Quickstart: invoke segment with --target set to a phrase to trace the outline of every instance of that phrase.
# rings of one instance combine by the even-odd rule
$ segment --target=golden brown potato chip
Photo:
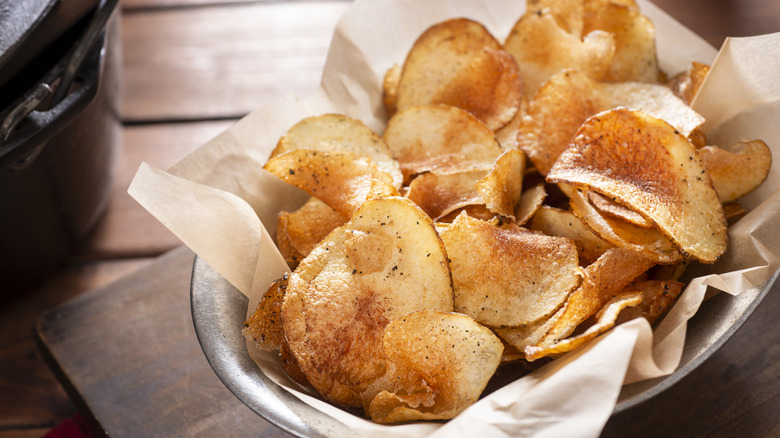
[[[576,246],[572,240],[535,233],[511,224],[499,226],[461,213],[441,235],[449,256],[454,285],[455,310],[470,316],[479,322],[492,327],[510,327],[532,323],[554,312],[579,283],[580,277]]]
[[[525,359],[524,347],[533,346],[538,344],[563,313],[563,308],[561,308],[549,318],[543,318],[533,323],[517,327],[497,328],[493,328],[494,332],[505,341],[517,349],[519,354]]]
[[[515,208],[519,201],[521,196],[524,173],[526,158],[523,152],[515,149],[504,152],[496,161],[491,171],[476,183],[476,188],[485,206],[492,212],[514,219],[515,215]]]
[[[739,203],[731,202],[723,205],[724,213],[726,220],[730,225],[734,223],[743,217],[747,213],[744,207],[742,207]]]
[[[597,259],[613,245],[600,238],[591,231],[570,211],[563,210],[546,206],[542,206],[536,213],[532,219],[529,228],[533,230],[537,230],[549,235],[571,238],[577,242],[580,261],[587,265],[593,262]]]
[[[583,35],[598,30],[607,32],[614,36],[615,50],[609,67],[603,78],[604,81],[622,82],[626,81],[655,82],[659,79],[659,72],[655,40],[655,27],[650,19],[645,16],[635,7],[604,1],[586,1],[585,5]]]
[[[570,147],[560,155],[547,177],[550,182],[565,183],[581,188],[593,190],[612,198],[652,221],[682,253],[684,257],[698,260],[705,263],[713,263],[727,248],[726,224],[721,203],[703,163],[693,145],[673,127],[665,122],[637,111],[619,108],[598,114],[584,123],[573,139]]]
[[[643,296],[641,292],[624,292],[617,295],[610,299],[599,312],[597,318],[597,322],[591,326],[581,334],[563,339],[551,345],[543,346],[526,346],[523,350],[526,355],[526,360],[533,361],[545,357],[556,357],[573,350],[591,340],[615,326],[618,317],[624,309],[629,309],[633,306],[637,306],[642,302]]]
[[[306,387],[313,387],[305,375],[302,371],[296,359],[289,348],[289,344],[282,339],[282,342],[280,350],[280,359],[285,372],[296,382]]]
[[[265,351],[279,350],[282,344],[284,336],[281,317],[281,307],[290,276],[286,273],[283,277],[273,282],[261,299],[254,313],[245,320],[244,325],[243,333],[245,337],[250,337],[258,348]]]
[[[597,113],[617,107],[626,107],[639,110],[665,120],[686,136],[703,123],[704,119],[676,97],[668,88],[661,85],[645,83],[604,83],[595,81],[583,73],[573,70],[565,70],[553,76],[539,91],[533,100],[529,102],[528,112],[518,130],[518,145],[527,155],[541,174],[546,175],[559,155],[567,148],[572,137],[584,121]]]
[[[709,71],[709,65],[693,61],[689,69],[674,76],[667,81],[667,84],[674,94],[689,105],[692,103]]]
[[[393,179],[396,189],[401,186],[401,176],[399,164],[392,158],[389,150],[383,139],[361,121],[341,114],[324,114],[305,118],[297,123],[280,139],[271,155],[273,157],[298,149],[307,149],[326,152],[346,152],[369,158],[376,164],[379,169],[389,174]]]
[[[437,220],[458,209],[468,205],[474,205],[484,203],[476,187],[477,182],[486,175],[486,171],[473,171],[441,175],[429,172],[420,175],[411,182],[406,197],[421,207],[432,219]]]
[[[610,248],[598,260],[584,269],[584,277],[580,286],[567,299],[562,310],[555,314],[555,320],[536,347],[548,347],[571,335],[578,326],[600,310],[605,305],[618,293],[635,279],[653,266],[653,262],[642,254],[626,248]]]
[[[684,284],[676,281],[669,281],[647,280],[649,281],[636,282],[629,286],[623,291],[627,291],[637,290],[642,292],[643,298],[641,304],[633,307],[624,309],[619,316],[617,324],[639,317],[643,317],[652,324],[670,308],[684,288]]]
[[[365,202],[347,224],[334,230],[304,259],[290,277],[282,308],[283,326],[286,340],[301,369],[315,389],[328,400],[343,406],[362,406],[361,393],[386,372],[386,359],[381,347],[385,326],[392,320],[418,310],[436,310],[448,312],[453,310],[452,286],[446,252],[430,218],[409,200],[402,198],[383,198]]]
[[[327,152],[304,149],[297,149],[269,159],[263,168],[284,181],[297,187],[316,197],[341,214],[348,217],[367,199],[397,195],[392,176],[378,169],[371,159],[344,152]]]
[[[602,213],[625,221],[640,227],[649,228],[653,226],[653,224],[645,218],[632,210],[601,194],[592,191],[588,193],[588,201]]]
[[[473,114],[493,130],[497,130],[508,123],[515,115],[520,105],[523,91],[523,84],[517,64],[512,56],[503,50],[502,46],[480,23],[464,18],[458,18],[445,21],[432,26],[421,35],[410,50],[404,63],[398,85],[396,105],[398,112],[414,106],[439,103],[457,106]]]
[[[401,110],[389,121],[383,136],[393,155],[399,162],[406,182],[410,182],[413,176],[428,171],[441,174],[490,169],[502,151],[491,130],[483,123],[467,112],[455,107],[444,105],[420,105]]]
[[[584,17],[584,0],[526,0],[526,14],[537,14],[546,12],[554,17],[559,27],[571,35],[578,37],[582,36]]]
[[[578,190],[574,190],[571,195],[571,205],[573,213],[597,236],[615,246],[629,248],[641,253],[655,262],[661,264],[672,264],[681,261],[681,255],[665,235],[655,228],[640,227],[625,221],[603,215],[593,205],[588,202],[588,195],[583,193]]]
[[[538,184],[522,192],[515,211],[515,224],[522,225],[529,221],[543,205],[543,203],[547,195],[544,184]]]
[[[449,224],[455,220],[461,213],[465,213],[471,217],[487,221],[495,219],[500,220],[500,216],[497,215],[489,210],[484,205],[478,204],[473,205],[468,205],[457,209],[440,218],[438,222]]]
[[[519,126],[522,122],[523,118],[527,111],[528,101],[523,95],[519,109],[514,118],[505,126],[495,132],[495,137],[503,151],[518,149],[519,147],[517,139]]]
[[[277,227],[276,240],[277,248],[285,260],[291,270],[295,269],[300,261],[305,257],[291,245],[288,233],[287,232],[287,222],[282,216],[281,212],[277,219],[278,220]]]
[[[504,43],[505,49],[514,56],[522,74],[525,94],[529,99],[534,97],[537,92],[550,77],[565,69],[575,69],[596,79],[602,79],[610,65],[615,49],[614,37],[606,32],[594,32],[581,39],[579,35],[572,35],[558,25],[555,17],[545,10],[538,13],[527,13],[518,20]]]
[[[281,212],[279,216],[279,230],[283,230],[290,245],[300,254],[305,257],[329,232],[347,222],[348,218],[332,209],[328,205],[316,198],[310,198],[302,207],[293,212]]]
[[[388,118],[393,116],[396,111],[398,84],[400,80],[401,71],[402,67],[396,63],[394,66],[389,69],[386,73],[383,80],[383,104]]]
[[[762,140],[741,141],[733,146],[730,151],[714,146],[708,146],[698,149],[701,158],[705,165],[720,199],[725,204],[740,198],[756,189],[767,178],[772,162],[771,151]]]
[[[463,314],[428,311],[419,311],[391,321],[386,328],[383,339],[384,351],[388,359],[388,374],[377,382],[365,396],[369,402],[366,410],[374,421],[384,423],[418,420],[451,419],[476,401],[499,365],[503,350],[502,342],[488,329]]]

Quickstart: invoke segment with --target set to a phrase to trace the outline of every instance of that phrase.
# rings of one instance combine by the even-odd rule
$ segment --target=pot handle
[[[101,0],[87,28],[72,47],[67,55],[44,77],[42,81],[11,105],[11,109],[0,124],[0,146],[7,141],[13,130],[22,120],[35,110],[45,111],[55,107],[65,98],[70,89],[76,74],[93,45],[98,39],[119,0]]]

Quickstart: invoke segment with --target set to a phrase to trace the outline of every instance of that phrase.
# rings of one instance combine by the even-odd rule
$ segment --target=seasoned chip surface
[[[336,229],[305,258],[291,276],[282,307],[283,326],[287,342],[302,371],[314,388],[328,400],[344,406],[361,406],[360,393],[386,372],[386,361],[381,344],[385,326],[392,320],[417,310],[452,311],[452,286],[444,248],[430,218],[410,201],[403,198],[386,198],[368,201],[360,207],[348,223]]]

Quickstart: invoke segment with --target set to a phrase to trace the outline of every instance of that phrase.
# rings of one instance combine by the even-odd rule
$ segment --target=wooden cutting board
[[[147,267],[106,287],[91,291],[47,312],[40,317],[35,330],[42,353],[76,404],[93,416],[96,428],[113,437],[198,436],[257,436],[280,437],[289,435],[256,415],[223,386],[206,361],[196,337],[190,313],[189,286],[194,254],[183,246],[165,255]],[[741,330],[707,361],[673,387],[647,402],[611,418],[602,434],[606,437],[695,436],[780,436],[780,327],[774,320],[780,312],[780,291],[776,285]]]

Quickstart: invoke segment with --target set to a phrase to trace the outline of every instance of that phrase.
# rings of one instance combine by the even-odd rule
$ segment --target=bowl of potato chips
[[[763,185],[772,171],[772,149],[761,139],[749,138],[721,147],[708,140],[705,117],[692,107],[711,67],[695,60],[679,71],[665,72],[658,56],[656,26],[633,0],[528,1],[504,27],[502,37],[468,12],[496,7],[480,3],[456,6],[446,1],[443,17],[408,33],[405,49],[395,51],[395,62],[374,69],[375,87],[362,90],[359,65],[353,82],[325,68],[323,87],[337,79],[357,88],[347,95],[368,101],[372,116],[362,119],[346,104],[297,118],[280,128],[261,163],[264,177],[298,188],[299,203],[269,213],[274,223],[263,222],[274,237],[274,256],[260,256],[250,289],[241,291],[201,257],[195,259],[191,290],[193,321],[204,352],[219,377],[245,404],[279,427],[300,436],[360,436],[362,424],[420,425],[414,432],[426,436],[514,380],[581,356],[624,323],[648,335],[655,329],[656,343],[679,342],[679,353],[655,371],[622,369],[629,377],[609,406],[617,413],[651,398],[684,377],[728,340],[767,294],[778,274],[772,263],[735,295],[704,296],[709,284],[701,275],[716,272],[738,254],[730,228],[750,212],[739,201]],[[370,6],[360,1],[343,19],[354,22]],[[337,59],[346,37],[336,32],[332,58]],[[391,425],[388,434],[409,432]]]

